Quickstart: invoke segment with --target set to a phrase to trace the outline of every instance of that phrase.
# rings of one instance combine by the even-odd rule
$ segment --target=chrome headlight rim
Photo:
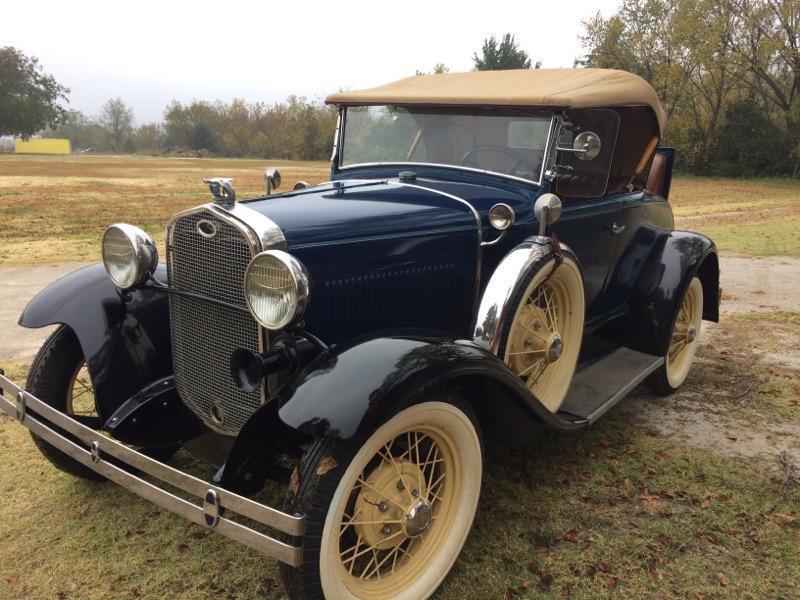
[[[252,316],[261,326],[270,331],[279,331],[297,324],[302,318],[308,303],[310,284],[308,274],[304,266],[300,261],[290,254],[281,250],[271,249],[259,253],[251,259],[246,269],[244,279],[244,294],[248,309]],[[279,261],[289,274],[292,284],[292,294],[293,306],[285,318],[276,323],[271,323],[264,320],[252,306],[248,289],[252,268],[258,264],[263,257],[271,257]]]
[[[114,284],[121,289],[126,290],[142,283],[155,272],[158,262],[158,253],[157,248],[152,238],[140,228],[126,223],[115,223],[107,227],[103,234],[101,244],[101,251],[104,267],[109,277]],[[130,273],[125,279],[119,279],[113,272],[109,265],[106,240],[112,232],[121,234],[131,247],[132,253],[132,259]]]

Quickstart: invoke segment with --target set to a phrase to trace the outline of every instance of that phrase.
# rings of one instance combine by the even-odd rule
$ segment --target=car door
[[[595,199],[575,200],[564,202],[560,220],[553,225],[553,229],[560,240],[574,251],[579,260],[583,275],[586,306],[586,326],[591,325],[593,321],[602,319],[606,313],[604,297],[610,272],[613,265],[617,249],[617,242],[614,228],[622,209],[622,202],[619,196]]]

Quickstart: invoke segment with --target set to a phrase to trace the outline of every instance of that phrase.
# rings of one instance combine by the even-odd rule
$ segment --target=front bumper
[[[295,567],[302,563],[302,547],[288,544],[223,516],[229,513],[235,513],[290,536],[302,536],[305,528],[305,517],[301,515],[290,515],[220,488],[144,455],[82,424],[49,406],[9,380],[0,372],[0,408],[35,434],[80,463],[146,499],[193,522],[253,548],[280,561]],[[138,476],[120,465],[126,465],[202,500],[202,505],[191,502]],[[78,443],[54,430],[52,425],[77,438]]]

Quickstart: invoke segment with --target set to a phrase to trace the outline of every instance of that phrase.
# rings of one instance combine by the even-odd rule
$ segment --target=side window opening
[[[555,184],[556,192],[567,198],[586,198],[602,196],[606,190],[618,134],[620,118],[616,111],[605,109],[572,110],[566,117],[557,146],[566,150],[558,152],[556,162],[558,168]],[[601,145],[600,150],[596,157],[586,160],[580,153],[570,152],[577,137],[584,132],[593,132],[599,137]]]

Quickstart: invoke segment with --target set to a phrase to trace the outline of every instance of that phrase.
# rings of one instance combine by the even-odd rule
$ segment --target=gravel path
[[[754,311],[800,310],[800,259],[787,257],[758,258],[722,257],[721,262],[723,297],[722,311],[726,314]],[[25,363],[30,361],[52,328],[32,330],[17,326],[18,318],[26,303],[40,290],[60,277],[84,265],[80,263],[63,263],[58,265],[29,267],[0,267],[0,361],[8,360]]]

